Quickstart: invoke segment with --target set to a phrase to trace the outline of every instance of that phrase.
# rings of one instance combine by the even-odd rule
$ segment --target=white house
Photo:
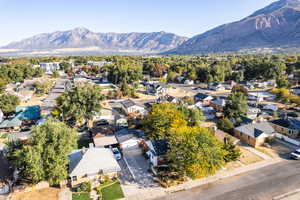
[[[50,73],[54,71],[56,71],[60,69],[60,63],[58,62],[50,62],[48,63],[40,63],[40,67],[44,69],[46,73]]]
[[[254,100],[260,102],[266,100],[266,101],[270,101],[275,99],[275,95],[272,94],[268,92],[251,92],[247,95],[249,95],[248,99],[250,100]]]
[[[69,156],[69,175],[71,179],[71,186],[77,185],[84,182],[93,181],[103,177],[104,176],[113,177],[117,177],[118,172],[122,171],[113,154],[111,150],[107,148],[97,148],[91,147],[88,149],[84,149],[74,150]]]
[[[137,114],[145,115],[147,112],[145,108],[134,103],[132,100],[128,99],[126,100],[121,102],[122,109],[124,110],[126,114],[134,113]]]
[[[225,86],[219,83],[211,83],[213,84],[209,84],[208,88],[211,90],[220,91],[221,91],[225,90]]]
[[[101,67],[105,65],[112,64],[112,62],[102,61],[89,61],[88,60],[87,65],[92,66],[97,66]]]
[[[251,107],[249,107],[247,113],[247,117],[251,119],[255,119],[261,111],[259,108]]]
[[[94,112],[93,121],[107,120],[110,124],[113,124],[115,122],[116,112],[114,112],[114,110],[106,108],[102,108],[99,112],[95,113]]]
[[[192,80],[186,80],[185,79],[184,84],[189,85],[193,85],[194,83],[194,81]]]
[[[268,110],[277,111],[278,110],[278,106],[277,106],[273,104],[268,104],[264,106],[263,109]]]
[[[168,148],[168,143],[166,139],[161,139],[163,140],[146,141],[146,143],[149,149],[147,152],[148,157],[149,155],[150,162],[154,167],[165,166],[168,164],[165,161],[165,156],[167,152]]]

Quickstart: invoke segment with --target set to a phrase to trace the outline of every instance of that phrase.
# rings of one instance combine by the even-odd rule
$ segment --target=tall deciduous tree
[[[184,126],[188,124],[187,123],[184,119],[184,117],[182,113],[177,109],[175,105],[167,103],[161,103],[153,106],[153,107],[149,114],[143,119],[142,124],[144,130],[146,135],[150,138],[153,139],[164,139],[169,137],[170,135],[170,129],[176,127]]]
[[[198,178],[206,176],[215,173],[224,163],[224,157],[225,153],[223,149],[222,150],[222,145],[207,128],[183,126],[177,128],[171,129],[172,133],[168,141],[169,145],[169,150],[167,154],[167,158],[169,162],[171,169],[182,174],[189,176],[193,178]]]
[[[178,110],[182,112],[183,115],[185,120],[187,121],[189,126],[198,126],[202,123],[201,122],[205,120],[205,116],[203,114],[201,110],[197,109],[190,109],[186,106],[184,105],[182,105],[178,107]]]
[[[20,104],[20,100],[19,97],[16,96],[8,93],[5,93],[0,95],[0,108],[4,114],[8,114],[15,111],[17,105],[18,106]]]
[[[56,112],[60,117],[63,121],[67,121],[71,123],[75,122],[77,124],[81,122],[91,120],[95,112],[99,112],[101,109],[101,101],[104,100],[104,96],[101,93],[100,87],[88,84],[84,85],[77,86],[66,92],[56,100],[57,105],[55,109]]]
[[[22,178],[27,180],[32,183],[36,183],[43,180],[47,181],[51,184],[59,184],[59,182],[66,179],[68,175],[67,166],[69,161],[68,159],[68,155],[73,149],[77,147],[77,132],[62,122],[53,119],[49,119],[43,124],[32,128],[32,136],[26,144],[14,143],[13,142],[8,144],[8,158],[19,171]]]
[[[228,133],[232,133],[233,131],[234,126],[233,124],[229,119],[225,117],[226,118],[223,118],[219,119],[217,124],[218,128]]]
[[[3,79],[0,78],[0,94],[3,93],[3,92],[5,89],[7,82]]]
[[[241,92],[233,92],[235,93],[231,93],[228,97],[228,100],[225,106],[224,111],[225,116],[229,118],[233,118],[237,121],[239,121],[241,117],[246,115],[248,107],[247,102],[247,97]]]

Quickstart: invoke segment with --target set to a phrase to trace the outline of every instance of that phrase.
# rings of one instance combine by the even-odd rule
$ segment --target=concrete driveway
[[[148,172],[149,168],[149,164],[142,154],[142,151],[139,149],[134,149],[136,150],[132,150],[123,152],[123,157],[126,164],[133,178],[138,185],[143,188],[152,187],[157,185],[158,184],[154,183],[152,173]]]

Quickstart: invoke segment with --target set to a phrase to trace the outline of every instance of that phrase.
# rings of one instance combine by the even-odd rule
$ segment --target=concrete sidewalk
[[[134,185],[135,184],[125,185],[122,186],[123,190],[127,190],[128,190],[129,194],[125,196],[129,200],[147,200],[154,199],[160,197],[162,197],[168,194],[184,190],[188,190],[192,188],[199,187],[199,186],[215,182],[219,180],[231,177],[238,175],[258,169],[281,162],[283,160],[280,158],[277,159],[267,160],[256,163],[241,167],[228,171],[221,170],[216,174],[212,176],[205,178],[196,180],[192,180],[177,186],[172,187],[164,189],[161,187],[144,188],[138,187],[138,184]],[[125,195],[127,193],[124,191]]]
[[[279,196],[274,197],[272,200],[299,200],[300,198],[300,189],[298,189],[281,195]]]
[[[205,178],[202,179],[189,181],[183,184],[169,188],[166,189],[166,192],[170,193],[179,191],[186,190],[196,187],[223,179],[238,175],[244,173],[261,168],[278,163],[282,161],[282,160],[283,159],[279,158],[278,159],[268,160],[263,161],[245,166],[241,167],[228,171],[220,171],[216,174],[212,176]]]
[[[260,157],[265,160],[272,160],[273,158],[268,155],[265,154],[259,151],[252,147],[247,146],[243,146],[243,148],[244,148]]]

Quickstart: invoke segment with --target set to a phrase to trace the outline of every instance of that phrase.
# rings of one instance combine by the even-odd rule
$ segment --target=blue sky
[[[40,33],[72,29],[76,27],[85,27],[96,32],[144,32],[163,31],[176,33],[176,34],[190,37],[204,32],[212,28],[222,24],[238,20],[249,15],[256,10],[261,8],[276,0],[0,0],[0,19],[1,23],[0,38],[0,47],[10,42],[22,39]]]

